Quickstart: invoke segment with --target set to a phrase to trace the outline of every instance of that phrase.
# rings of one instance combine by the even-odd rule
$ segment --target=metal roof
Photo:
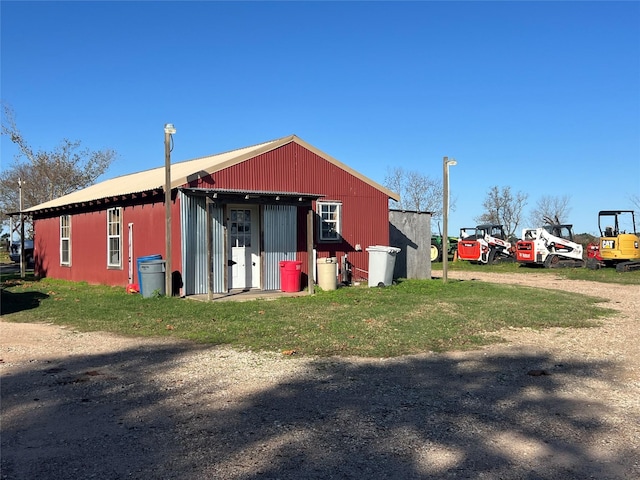
[[[208,175],[229,167],[292,142],[299,144],[337,166],[387,194],[391,198],[398,201],[399,195],[378,184],[316,148],[294,135],[226,152],[171,164],[171,189],[187,184],[196,178]],[[165,180],[165,165],[157,168],[113,178],[93,185],[50,201],[25,209],[25,213],[55,209],[70,205],[86,203],[103,199],[158,190],[164,190]]]

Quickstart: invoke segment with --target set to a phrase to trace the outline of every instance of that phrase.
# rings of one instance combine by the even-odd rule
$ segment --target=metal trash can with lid
[[[401,250],[400,248],[388,246],[375,245],[367,247],[366,250],[369,254],[368,283],[368,287],[388,286],[392,284],[396,257]]]
[[[140,291],[144,298],[149,298],[155,295],[166,296],[166,284],[165,280],[166,264],[165,260],[151,260],[140,263],[139,267],[140,277],[141,278]]]
[[[155,254],[153,255],[139,257],[136,259],[138,286],[142,294],[142,277],[140,267],[142,263],[155,260],[162,260],[162,254]]]

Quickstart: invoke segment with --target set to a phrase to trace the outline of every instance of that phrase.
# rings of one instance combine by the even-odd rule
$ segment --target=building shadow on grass
[[[0,315],[7,315],[26,310],[37,308],[42,300],[48,298],[49,296],[40,292],[35,291],[13,292],[8,291],[3,288],[0,288]]]
[[[46,362],[35,362],[2,378],[2,479],[158,479],[406,479],[493,478],[516,479],[632,479],[636,452],[630,444],[627,451],[597,451],[593,447],[616,432],[600,419],[610,406],[602,399],[574,395],[565,388],[569,380],[614,382],[607,373],[616,365],[592,362],[557,365],[551,357],[517,352],[507,355],[433,356],[371,361],[320,359],[308,365],[305,373],[243,397],[224,396],[225,378],[214,372],[194,383],[191,378],[171,385],[150,380],[151,376],[171,370],[183,355],[196,349],[213,349],[186,344],[160,345],[124,350],[116,354],[53,358]],[[639,422],[638,412],[631,412],[627,422]],[[538,369],[536,377],[526,373]]]

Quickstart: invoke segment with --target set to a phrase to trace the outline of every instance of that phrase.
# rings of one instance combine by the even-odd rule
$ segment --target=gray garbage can
[[[166,295],[166,282],[165,280],[166,264],[165,260],[151,260],[139,264],[139,271],[141,279],[140,290],[143,297],[148,298],[152,297],[155,295]]]
[[[318,286],[324,290],[337,290],[337,257],[325,257],[317,259],[317,270]]]
[[[392,285],[396,256],[402,249],[395,247],[375,245],[367,247],[366,250],[369,254],[368,283],[368,287],[387,286]]]

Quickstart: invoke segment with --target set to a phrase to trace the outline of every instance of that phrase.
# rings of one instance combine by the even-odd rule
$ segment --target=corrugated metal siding
[[[140,257],[159,254],[165,259],[165,212],[164,205],[160,203],[148,204],[122,207],[121,243],[123,259],[122,268],[108,268],[106,260],[107,233],[106,224],[106,211],[71,213],[71,247],[72,251],[71,266],[60,266],[59,257],[60,232],[59,231],[59,215],[34,220],[36,236],[35,252],[37,259],[38,275],[54,278],[125,287],[128,282],[127,250],[128,242],[128,224],[133,224],[133,251],[134,261]],[[174,270],[179,268],[180,242],[175,241],[173,245]],[[138,284],[136,263],[136,272],[134,281]],[[177,221],[173,225],[177,235]],[[178,212],[174,212],[174,218],[178,218]]]
[[[213,293],[223,293],[228,290],[224,282],[226,265],[225,244],[224,211],[222,206],[210,204],[209,214],[212,221],[212,229],[211,233],[212,239],[212,260],[211,273],[213,280]]]
[[[346,252],[356,268],[368,271],[367,245],[389,245],[388,195],[314,152],[292,142],[214,173],[200,180],[204,185],[224,189],[294,192],[310,192],[326,195],[323,199],[342,202],[342,242],[320,243],[316,241],[314,246],[319,257],[336,256],[339,261]],[[172,270],[182,270],[185,294],[208,293],[208,275],[212,275],[215,292],[225,292],[226,260],[223,213],[221,206],[215,206],[207,215],[205,199],[179,194],[178,202],[173,205],[173,218],[182,220],[171,222],[174,238],[172,256],[174,264]],[[51,227],[44,219],[36,221],[37,254],[43,263],[41,271],[52,277],[118,285],[124,285],[128,282],[126,264],[122,270],[107,269],[105,259],[106,251],[106,221],[104,211],[72,214],[72,267],[60,267],[59,262],[59,215],[52,215]],[[123,210],[123,233],[128,223],[134,223],[134,257],[165,253],[164,237],[165,213],[162,202],[125,206]],[[297,221],[291,230],[297,241],[295,248],[285,247],[286,252],[296,253],[291,257],[302,261],[303,285],[309,269],[306,250],[306,205],[298,209]],[[265,270],[262,283],[263,288],[278,288],[279,281],[274,270],[277,260],[265,253]],[[212,265],[207,265],[207,216],[212,222]],[[270,229],[263,224],[263,233],[278,235],[290,228]],[[264,242],[274,241],[268,248],[276,251],[281,237],[270,240],[263,238]],[[362,251],[354,251],[357,244],[362,247]],[[123,246],[127,239],[123,235]]]
[[[206,199],[202,197],[188,196],[179,191],[181,210],[182,267],[183,287],[185,295],[202,294],[208,293],[207,250],[207,222]]]
[[[206,198],[197,196],[189,196],[180,191],[181,216],[182,256],[184,291],[185,295],[207,294],[209,290],[208,279],[211,274],[213,282],[213,293],[222,293],[227,291],[224,281],[225,266],[224,235],[223,208],[212,203],[207,214]],[[207,215],[211,216],[212,260],[211,269],[208,265],[207,240]]]
[[[280,283],[279,262],[285,260],[295,260],[296,256],[297,242],[296,243],[297,223],[296,219],[297,213],[297,208],[293,206],[273,205],[265,205],[264,210],[263,222],[264,230],[264,256],[265,260],[264,279],[264,290],[275,290],[280,289]]]
[[[366,247],[372,245],[389,245],[388,196],[383,192],[299,145],[291,143],[236,165],[216,172],[212,176],[217,188],[312,192],[326,195],[320,200],[342,201],[342,242],[334,243],[315,243],[319,257],[336,256],[339,261],[343,254],[348,252],[350,261],[360,270],[368,271],[368,258]],[[301,231],[298,237],[298,259],[303,261],[303,273],[307,273],[306,246],[306,223],[299,223]],[[354,251],[357,244],[361,245],[362,251]]]

